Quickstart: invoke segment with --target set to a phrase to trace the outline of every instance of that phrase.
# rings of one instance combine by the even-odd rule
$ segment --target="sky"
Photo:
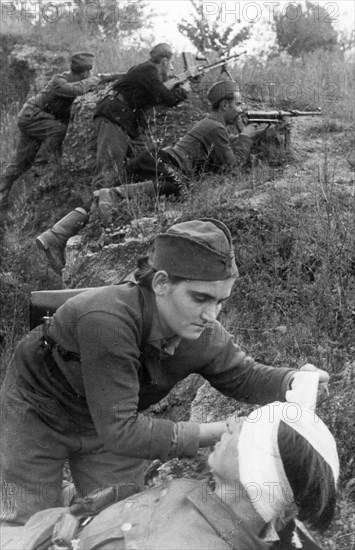
[[[266,42],[271,39],[272,34],[266,22],[273,20],[273,10],[282,9],[286,14],[288,5],[297,3],[302,5],[302,1],[290,2],[284,0],[276,1],[257,0],[253,1],[246,0],[236,1],[202,1],[207,20],[215,17],[218,12],[220,20],[224,20],[226,25],[231,25],[241,19],[239,25],[253,24],[253,36],[250,45],[252,49],[257,49],[256,42]],[[177,22],[183,19],[190,20],[193,9],[189,0],[146,0],[145,2],[156,15],[153,20],[154,32],[147,32],[147,36],[152,36],[155,42],[170,42],[178,51],[191,50],[191,42],[177,31]],[[339,0],[332,2],[325,0],[319,0],[312,3],[323,7],[327,10],[329,19],[336,29],[342,29],[350,32],[354,28],[355,10],[355,3],[351,0]]]

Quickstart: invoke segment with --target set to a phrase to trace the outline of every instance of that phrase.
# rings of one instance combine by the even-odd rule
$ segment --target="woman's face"
[[[164,272],[158,272],[153,282],[153,287],[156,297],[156,303],[165,338],[176,335],[186,339],[193,340],[198,339],[207,325],[215,321],[221,309],[223,301],[227,299],[230,295],[235,278],[231,278],[220,281],[197,281],[187,280],[174,284],[170,282],[167,276],[163,276]]]
[[[239,480],[239,470],[238,447],[239,437],[243,424],[245,421],[245,417],[240,417],[233,415],[226,421],[227,430],[222,436],[219,442],[217,442],[212,453],[208,456],[208,464],[215,478],[224,481],[235,482]]]

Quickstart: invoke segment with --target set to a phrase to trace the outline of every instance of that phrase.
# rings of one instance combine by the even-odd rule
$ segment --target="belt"
[[[61,357],[65,362],[73,361],[80,362],[81,359],[78,353],[67,350],[54,341],[49,334],[49,323],[46,321],[43,325],[43,332],[44,342],[47,348],[51,351],[55,350]]]

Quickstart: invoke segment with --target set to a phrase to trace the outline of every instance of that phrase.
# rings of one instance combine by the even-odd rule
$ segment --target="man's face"
[[[202,332],[208,325],[216,320],[222,306],[223,301],[229,297],[235,280],[233,277],[228,279],[219,281],[195,281],[187,280],[174,284],[169,281],[161,282],[153,287],[156,297],[156,302],[164,336],[168,337],[176,335],[189,340],[194,340],[199,338]]]
[[[231,100],[227,100],[226,103],[227,103],[226,108],[224,113],[224,117],[226,124],[234,124],[236,117],[243,112],[242,101],[241,95],[240,94],[236,92],[233,99]]]
[[[238,447],[239,437],[245,418],[234,415],[227,419],[227,430],[222,436],[219,442],[217,442],[212,453],[208,456],[208,464],[215,478],[221,481],[229,481],[235,482],[239,480],[239,468]]]
[[[170,58],[164,57],[161,62],[160,65],[160,73],[163,82],[167,80],[169,76],[172,72],[172,58]]]

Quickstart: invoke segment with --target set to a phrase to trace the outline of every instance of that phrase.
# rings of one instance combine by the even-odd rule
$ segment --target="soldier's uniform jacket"
[[[143,492],[111,506],[102,512],[81,532],[79,547],[88,550],[92,548],[108,549],[163,550],[207,550],[211,549],[218,550],[229,549],[262,550],[270,547],[247,529],[240,518],[216,495],[208,489],[207,481],[202,481],[177,479]],[[109,533],[111,542],[102,543],[101,541],[107,539]]]
[[[175,106],[188,96],[185,90],[178,86],[172,90],[168,90],[161,80],[156,65],[150,61],[148,61],[131,68],[121,80],[115,85],[112,93],[111,93],[99,103],[94,116],[102,116],[119,125],[126,130],[130,137],[135,138],[139,135],[140,129],[146,127],[146,111],[156,105],[162,104],[169,106]]]
[[[50,338],[61,346],[53,351],[54,362],[43,362],[43,354],[40,350],[42,331],[41,326],[28,334],[19,345],[17,367],[23,385],[35,389],[38,395],[54,396],[59,408],[53,421],[49,416],[47,421],[57,427],[65,419],[84,433],[96,432],[108,450],[121,456],[166,460],[174,448],[173,456],[194,456],[198,449],[199,424],[191,422],[180,422],[176,425],[172,421],[136,414],[163,398],[177,382],[192,373],[199,373],[219,391],[240,401],[263,404],[275,401],[284,401],[289,379],[295,371],[287,368],[274,368],[256,363],[234,344],[233,339],[218,322],[203,332],[198,340],[191,341],[177,338],[167,341],[163,339],[153,291],[144,290],[144,297],[141,289],[132,282],[119,285],[90,290],[70,299],[57,310],[48,330]]]
[[[211,113],[196,124],[172,147],[167,147],[163,149],[176,160],[181,170],[185,173],[202,169],[210,169],[231,168],[236,165],[241,166],[248,158],[253,141],[247,136],[241,135],[232,137],[228,135],[226,124],[221,120],[221,116],[217,113]]]
[[[251,532],[240,517],[216,495],[209,489],[207,481],[175,479],[111,505],[96,516],[75,536],[76,548],[84,550],[228,550],[267,550],[271,546]],[[50,537],[50,529],[67,508],[57,508],[40,512],[31,518],[24,527],[5,528],[2,532],[2,549],[7,550],[26,550],[38,547],[33,543],[46,529]],[[41,548],[47,548],[47,545],[42,545]]]
[[[19,120],[29,121],[40,112],[45,112],[53,116],[58,120],[68,125],[71,106],[75,98],[88,92],[94,89],[100,81],[99,77],[92,76],[79,81],[75,80],[75,76],[70,72],[63,72],[65,73],[55,75],[51,79],[45,86],[42,91],[26,101],[19,114]]]

